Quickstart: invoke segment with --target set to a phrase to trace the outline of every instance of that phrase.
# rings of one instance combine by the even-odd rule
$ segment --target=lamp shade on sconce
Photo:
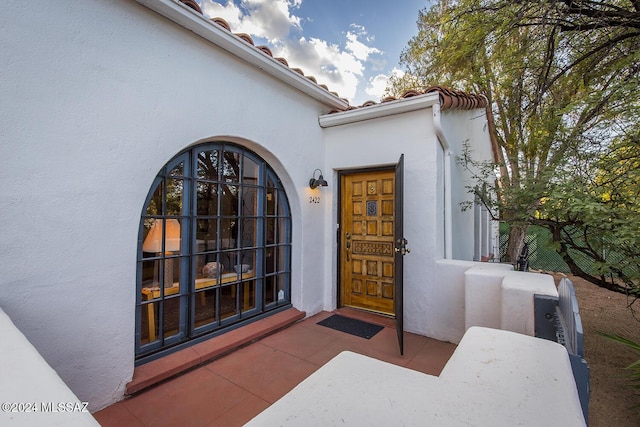
[[[179,251],[181,242],[180,224],[177,219],[168,219],[164,220],[158,219],[154,221],[148,234],[143,243],[142,250],[146,252],[158,253]],[[165,239],[165,244],[163,249],[162,243],[163,229],[163,223],[166,224]]]
[[[316,169],[313,174],[312,177],[309,182],[309,186],[312,190],[318,187],[324,187],[328,186],[328,183],[323,177],[322,171],[320,169]],[[319,171],[319,175],[317,179],[315,177],[315,173]]]

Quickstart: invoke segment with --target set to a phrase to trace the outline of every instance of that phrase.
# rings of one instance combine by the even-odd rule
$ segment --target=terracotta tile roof
[[[359,106],[350,106],[345,110],[334,110],[332,113],[363,108],[401,99],[405,99],[432,93],[438,93],[442,110],[449,109],[458,109],[469,110],[481,108],[486,108],[488,104],[486,97],[482,95],[471,94],[461,91],[448,88],[437,85],[429,87],[422,91],[413,89],[406,91],[398,98],[390,96],[383,99],[379,102],[371,101],[367,101]]]
[[[270,49],[266,46],[256,46],[250,35],[243,33],[232,33],[233,34],[247,43],[286,66],[290,67],[286,59],[278,57],[274,57]],[[289,68],[302,76],[303,76],[328,92],[339,98],[341,97],[335,92],[330,91],[326,85],[322,84],[318,84],[316,78],[312,76],[306,76],[302,70],[298,68]],[[203,14],[202,10],[195,0],[179,0],[179,1],[199,14]],[[222,18],[216,17],[211,19],[211,21],[228,31],[231,32],[230,25]]]
[[[439,94],[441,107],[443,109],[463,109],[467,110],[479,108],[487,108],[488,104],[486,98],[481,95],[472,94],[440,86],[431,86],[422,91],[416,90],[408,90],[399,97],[401,98],[389,97],[382,99],[379,103],[374,101],[368,101],[359,106],[350,106],[343,110],[335,110],[330,113],[332,113],[363,108],[400,99],[404,99],[436,92]],[[281,63],[292,70],[311,81],[335,96],[339,98],[341,97],[335,92],[330,91],[325,84],[318,84],[316,78],[312,76],[305,76],[304,72],[298,68],[291,68],[285,58],[278,57],[274,57],[268,46],[256,46],[250,35],[243,33],[232,33],[240,39]],[[202,15],[203,13],[198,3],[194,0],[178,0],[182,3],[196,12]],[[230,26],[223,18],[215,17],[210,20],[231,33]],[[345,98],[344,101],[348,102]]]
[[[199,13],[203,14],[202,13],[202,11],[200,7],[196,1],[194,0],[180,0],[180,2],[191,8]]]

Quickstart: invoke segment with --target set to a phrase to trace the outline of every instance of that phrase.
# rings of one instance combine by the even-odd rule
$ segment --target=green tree
[[[639,296],[640,272],[640,132],[636,131],[633,136],[615,141],[596,157],[585,156],[582,162],[577,162],[570,168],[560,170],[550,184],[536,217],[530,222],[548,228],[551,232],[553,245],[574,274],[606,288]]]
[[[488,206],[497,208],[499,219],[510,223],[509,258],[513,262],[521,250],[527,225],[539,220],[542,204],[557,192],[558,177],[571,170],[585,165],[584,158],[597,157],[617,138],[625,140],[627,129],[637,126],[638,82],[636,75],[640,62],[638,29],[630,17],[625,24],[615,25],[612,17],[608,25],[595,25],[606,18],[584,7],[576,11],[577,3],[605,6],[602,2],[520,2],[468,0],[451,1],[441,0],[421,12],[418,21],[419,34],[410,41],[400,60],[408,72],[401,78],[393,80],[388,92],[397,96],[409,88],[425,88],[433,84],[447,85],[487,96],[495,120],[490,122],[495,161],[500,170],[496,182],[477,183],[476,192]],[[637,7],[628,2],[612,2],[614,10],[622,13],[618,4],[625,4],[637,16]],[[593,25],[585,24],[590,18]]]

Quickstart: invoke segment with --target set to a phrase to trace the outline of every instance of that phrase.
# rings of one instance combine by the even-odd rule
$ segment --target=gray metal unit
[[[585,420],[588,425],[588,406],[590,394],[589,373],[589,367],[584,357],[584,344],[583,329],[574,287],[571,281],[565,278],[560,281],[558,289],[559,297],[544,295],[534,295],[535,336],[541,338],[554,341],[564,345],[568,352]]]

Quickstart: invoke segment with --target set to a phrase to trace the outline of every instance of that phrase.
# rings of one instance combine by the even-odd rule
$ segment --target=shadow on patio
[[[212,361],[106,408],[93,415],[104,426],[231,426],[242,425],[269,406],[342,351],[350,351],[433,375],[439,375],[457,346],[452,344],[405,332],[404,342],[405,352],[404,357],[399,355],[394,319],[347,309],[340,309],[337,313],[385,326],[383,330],[369,340],[331,329],[316,324],[334,313],[323,312],[259,340],[219,359]]]

